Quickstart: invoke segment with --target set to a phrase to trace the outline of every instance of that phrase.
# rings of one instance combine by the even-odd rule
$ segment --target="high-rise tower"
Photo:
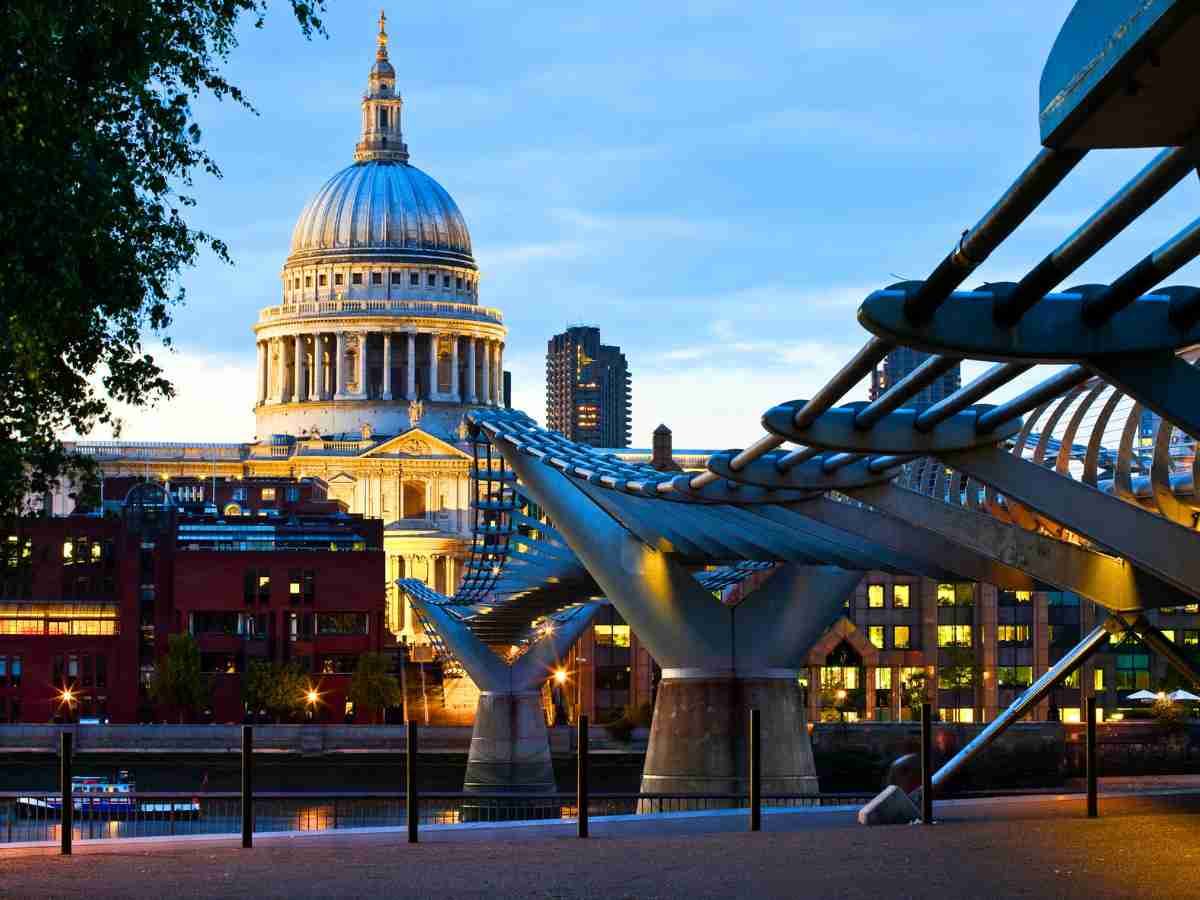
[[[887,355],[879,366],[873,371],[869,397],[873,401],[886,390],[908,375],[931,355],[906,347],[900,347]],[[957,365],[922,390],[906,403],[926,405],[938,402],[961,387],[961,367]]]
[[[599,328],[591,326],[573,326],[549,339],[546,359],[547,427],[575,441],[598,447],[620,448],[629,447],[631,433],[631,377],[625,356],[617,346],[601,345]]]

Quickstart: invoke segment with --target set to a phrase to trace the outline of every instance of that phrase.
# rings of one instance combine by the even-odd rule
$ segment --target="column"
[[[333,374],[334,400],[345,399],[344,386],[345,382],[344,375],[345,339],[345,332],[340,330],[335,333],[335,352],[332,366]]]
[[[319,332],[312,334],[313,348],[312,381],[312,390],[314,398],[322,401],[330,399],[327,387],[329,382],[328,371],[324,358],[325,350],[324,336]]]
[[[455,403],[461,399],[460,385],[458,348],[459,340],[459,336],[455,333],[451,338],[451,381],[450,390]]]
[[[382,336],[383,338],[383,374],[381,399],[386,400],[392,400],[391,381],[391,369],[392,365],[391,356],[391,332],[384,332]]]
[[[272,343],[273,347],[272,360],[274,369],[273,384],[273,402],[279,404],[284,402],[286,366],[285,346],[282,338],[273,338]]]
[[[491,351],[490,342],[485,338],[482,343],[483,352],[482,380],[480,401],[485,404],[490,404],[491,389],[490,387],[491,381]]]
[[[438,392],[438,348],[439,334],[436,332],[431,332],[429,338],[430,344],[429,367],[429,382],[428,393],[429,399],[436,399]]]
[[[495,384],[496,406],[503,406],[504,394],[503,363],[503,352],[504,346],[503,342],[498,341],[496,347],[496,373]]]
[[[367,343],[368,333],[364,331],[358,333],[357,381],[358,391],[358,396],[362,398],[367,398],[369,394],[367,382]]]
[[[417,399],[416,394],[416,367],[415,363],[416,351],[415,332],[409,331],[407,335],[406,383],[406,398],[410,400]]]
[[[256,341],[256,358],[257,362],[256,369],[256,384],[255,405],[261,404],[264,396],[264,349],[262,341]]]
[[[307,370],[308,370],[304,340],[304,335],[298,333],[294,338],[294,354],[295,358],[294,373],[294,386],[292,398],[293,402],[303,402],[308,399],[307,380]]]
[[[476,362],[475,349],[477,338],[472,336],[467,339],[467,385],[466,402],[473,403],[477,401],[476,380]]]

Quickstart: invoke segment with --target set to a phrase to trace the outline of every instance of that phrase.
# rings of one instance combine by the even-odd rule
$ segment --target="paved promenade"
[[[765,834],[745,834],[742,815],[677,817],[624,823],[592,821],[597,836],[585,842],[567,836],[570,826],[430,830],[419,845],[409,847],[397,833],[258,838],[255,849],[245,852],[227,840],[80,845],[71,859],[40,850],[0,851],[0,898],[168,896],[172,898],[213,897],[442,897],[617,898],[798,897],[891,898],[1051,897],[1055,898],[1194,897],[1200,854],[1195,838],[1200,824],[1200,796],[1176,795],[1102,798],[1101,819],[1085,820],[1082,797],[1010,798],[939,803],[939,826],[858,827],[849,810],[767,815]]]

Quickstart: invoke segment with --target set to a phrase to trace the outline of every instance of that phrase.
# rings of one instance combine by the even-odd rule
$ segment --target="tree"
[[[0,512],[22,512],[26,497],[44,492],[68,476],[94,482],[94,463],[64,447],[59,435],[69,429],[84,435],[101,423],[119,428],[112,401],[144,406],[172,396],[172,387],[143,341],[153,337],[169,346],[170,307],[184,299],[177,277],[206,248],[228,263],[228,249],[217,237],[188,226],[184,213],[195,202],[187,193],[196,169],[220,177],[216,163],[203,149],[191,102],[204,92],[253,110],[245,95],[221,75],[220,67],[236,43],[236,25],[245,15],[261,26],[267,0],[87,0],[10,0],[5,5],[0,47],[0,348]],[[289,0],[303,33],[322,32],[323,0]]]
[[[156,665],[149,688],[150,694],[156,703],[170,708],[176,712],[180,723],[209,701],[211,684],[202,671],[199,648],[192,636],[184,633],[170,635],[168,641],[168,651]]]
[[[367,711],[373,724],[379,710],[398,704],[402,699],[399,685],[396,678],[390,673],[391,661],[389,657],[380,653],[366,653],[360,657],[346,697],[357,707]]]
[[[901,683],[901,698],[902,706],[910,710],[911,717],[914,721],[920,719],[922,704],[928,700],[928,676],[925,671],[910,673]]]
[[[278,663],[259,660],[250,663],[243,679],[243,700],[251,715],[263,710],[277,723],[284,719],[292,718],[303,710],[309,685],[308,677],[299,664],[294,661],[287,663]]]

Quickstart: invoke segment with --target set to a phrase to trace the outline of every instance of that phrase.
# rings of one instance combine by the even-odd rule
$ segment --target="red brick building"
[[[106,480],[105,516],[84,515],[21,521],[0,528],[0,723],[87,719],[127,722],[163,720],[171,711],[155,708],[146,688],[173,632],[190,632],[199,646],[202,666],[212,681],[211,703],[202,718],[224,723],[243,721],[242,676],[252,661],[299,662],[321,697],[314,718],[340,722],[352,713],[344,699],[358,655],[383,649],[385,596],[382,522],[345,514],[343,505],[327,500],[319,480],[257,479],[186,480],[170,483]]]

